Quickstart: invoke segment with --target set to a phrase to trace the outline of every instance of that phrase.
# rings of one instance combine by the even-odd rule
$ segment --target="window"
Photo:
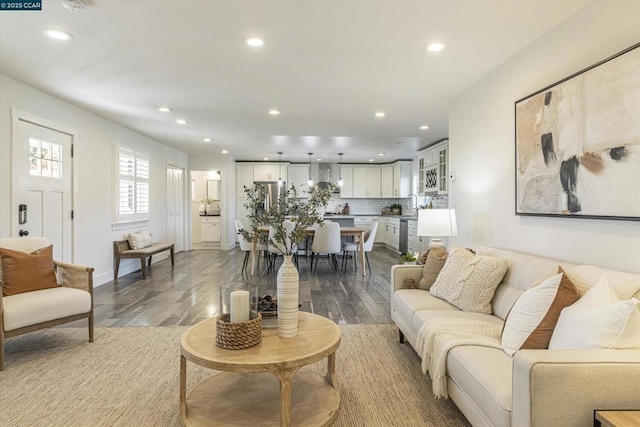
[[[120,146],[116,146],[115,153],[115,174],[116,178],[115,189],[115,222],[119,223],[144,220],[149,220],[149,159],[146,154],[134,151]]]
[[[35,176],[58,178],[62,178],[62,145],[32,137],[29,137],[29,171],[30,175]]]

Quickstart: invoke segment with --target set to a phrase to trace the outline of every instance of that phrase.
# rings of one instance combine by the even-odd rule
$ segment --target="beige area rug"
[[[0,373],[0,426],[179,426],[179,341],[185,327],[128,327],[124,328],[97,328],[95,343],[87,343],[87,329],[63,328],[41,331],[8,340],[5,349],[5,370]],[[397,330],[391,325],[352,325],[341,327],[344,336],[337,354],[337,374],[342,397],[341,408],[334,426],[469,426],[452,401],[434,400],[429,380],[420,372],[420,360],[409,346],[397,343]],[[200,380],[216,372],[188,363],[188,390]],[[312,366],[318,372],[326,372],[326,361]]]

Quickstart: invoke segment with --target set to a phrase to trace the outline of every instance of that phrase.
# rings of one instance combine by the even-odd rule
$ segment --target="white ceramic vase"
[[[285,255],[283,264],[279,269],[277,275],[277,302],[278,324],[278,333],[281,338],[293,338],[297,335],[298,327],[299,284],[299,274],[297,269],[292,260],[292,255]]]

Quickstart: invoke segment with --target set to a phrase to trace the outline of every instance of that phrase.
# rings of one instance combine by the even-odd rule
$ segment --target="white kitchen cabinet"
[[[381,197],[386,198],[390,198],[394,197],[395,184],[394,175],[394,169],[395,169],[393,165],[383,165],[381,168]]]
[[[416,246],[416,242],[417,238],[416,234],[417,228],[417,221],[413,220],[408,220],[408,248],[407,250],[409,254],[413,254],[416,250],[417,252]]]
[[[392,197],[397,198],[405,198],[413,191],[411,190],[412,184],[412,161],[398,161],[393,164],[393,190]]]
[[[395,218],[387,218],[385,221],[385,244],[395,250],[399,250],[399,225],[400,227],[399,219]]]
[[[343,166],[341,168],[341,176],[344,184],[340,187],[340,198],[353,198],[353,167]]]
[[[438,188],[437,190],[439,195],[448,193],[448,143],[442,145],[442,147],[438,148]]]
[[[381,168],[378,166],[365,166],[361,167],[353,167],[353,198],[380,198],[382,194],[381,191]]]
[[[288,180],[286,184],[289,189],[293,185],[294,185],[299,195],[305,195],[309,189],[308,182],[310,175],[309,164],[303,165],[289,165],[287,169],[287,176]]]
[[[439,194],[448,194],[448,141],[446,140],[437,144],[422,151],[418,157],[418,194],[422,194],[426,193],[430,195]]]
[[[253,166],[253,178],[254,182],[271,181],[276,181],[280,178],[284,181],[286,181],[287,175],[287,164],[279,164],[265,164],[257,165]]]
[[[201,240],[203,243],[212,242],[220,242],[220,232],[221,224],[220,217],[202,216],[201,219]]]
[[[251,188],[253,183],[253,166],[249,165],[245,165],[237,164],[236,167],[236,197],[244,197],[244,187]]]

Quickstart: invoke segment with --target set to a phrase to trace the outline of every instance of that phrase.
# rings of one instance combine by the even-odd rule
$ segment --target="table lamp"
[[[455,209],[420,209],[418,213],[417,236],[431,236],[432,238],[428,248],[438,247],[447,248],[440,237],[449,236],[456,236],[458,233],[455,213]]]

